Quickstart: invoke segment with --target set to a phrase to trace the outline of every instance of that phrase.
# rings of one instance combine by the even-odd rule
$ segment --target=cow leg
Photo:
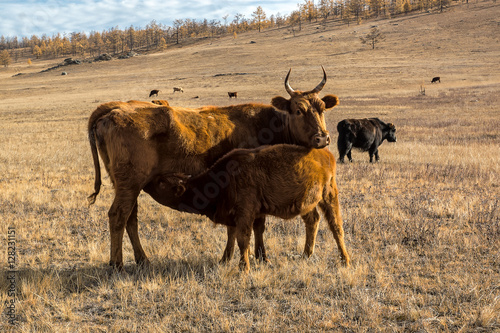
[[[255,245],[255,257],[260,260],[264,262],[269,262],[269,261],[266,255],[265,244],[264,246],[263,236],[265,229],[265,217],[260,217],[254,220],[253,226]]]
[[[352,147],[352,144],[349,144],[349,142],[345,142],[345,141],[340,139],[341,135],[339,135],[339,138],[337,142],[337,146],[339,153],[339,161],[340,163],[344,163],[344,158],[346,155],[350,156],[350,151]]]
[[[320,217],[318,212],[315,207],[312,211],[302,216],[304,222],[306,227],[306,239],[303,256],[309,258],[313,254],[315,246],[315,242],[319,224]]]
[[[350,162],[352,162],[351,149],[350,149],[347,154],[347,156]]]
[[[110,260],[109,264],[120,269],[123,267],[123,259],[122,248],[123,236],[126,225],[133,210],[136,205],[137,198],[139,194],[139,191],[134,192],[128,191],[120,191],[116,189],[115,199],[108,213],[109,220],[110,240],[111,245],[110,250]]]
[[[339,250],[342,262],[345,266],[349,266],[350,260],[349,256],[346,249],[344,241],[344,235],[343,224],[341,216],[338,195],[338,191],[334,182],[334,185],[331,193],[319,203],[321,209],[324,214],[325,218],[328,222],[330,228],[336,241],[338,249]]]
[[[371,148],[369,149],[370,163],[374,162],[373,161],[373,160],[374,155],[377,162],[378,160],[378,149],[376,148]]]
[[[236,241],[236,227],[228,226],[227,227],[227,243],[222,258],[221,257],[220,263],[226,263],[230,261],[233,256],[234,252],[234,245]]]
[[[130,239],[131,243],[133,247],[135,260],[138,265],[146,265],[150,263],[141,245],[138,233],[138,224],[137,213],[138,209],[137,200],[136,201],[134,207],[131,213],[127,222],[126,229],[128,235]]]

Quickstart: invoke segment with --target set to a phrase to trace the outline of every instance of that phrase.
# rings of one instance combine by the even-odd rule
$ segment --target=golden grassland
[[[0,223],[1,261],[0,302],[2,331],[78,332],[199,331],[235,332],[252,331],[341,331],[345,332],[408,331],[492,332],[500,329],[500,43],[498,34],[500,6],[492,1],[455,6],[443,14],[426,13],[347,26],[334,23],[309,25],[295,36],[285,29],[227,37],[124,60],[76,65],[64,69],[69,75],[61,77],[60,70],[38,73],[62,60],[36,62],[31,66],[16,64],[0,71]],[[324,65],[330,78],[323,92],[338,94],[341,104],[326,114],[328,128],[335,139],[339,119],[375,116],[397,125],[397,144],[385,142],[380,148],[381,162],[370,165],[367,153],[353,151],[354,163],[338,165],[337,172],[347,246],[353,262],[350,268],[341,267],[335,243],[325,221],[321,222],[314,256],[307,261],[301,258],[306,233],[301,218],[287,221],[268,217],[265,239],[272,265],[252,261],[249,275],[239,273],[236,256],[229,265],[218,265],[226,240],[225,229],[199,216],[181,213],[160,206],[144,193],[139,197],[139,233],[152,264],[148,269],[136,268],[129,239],[124,240],[125,271],[118,273],[108,268],[109,248],[107,212],[114,196],[108,177],[94,207],[87,207],[86,198],[93,190],[93,166],[86,134],[86,119],[99,103],[113,100],[146,99],[150,89],[161,89],[160,96],[177,106],[226,105],[237,101],[227,99],[227,91],[238,91],[238,102],[269,102],[274,95],[284,95],[283,77],[292,66],[291,85],[297,89],[311,89],[321,80],[320,65]],[[7,235],[9,226],[16,228],[16,326],[9,325],[5,304],[9,298]],[[387,37],[373,50],[358,41],[375,24]],[[185,92],[172,94],[172,86],[182,86]],[[442,83],[430,84],[432,76],[441,76]],[[422,83],[426,90],[425,96],[418,93]],[[330,149],[337,155],[335,140]]]

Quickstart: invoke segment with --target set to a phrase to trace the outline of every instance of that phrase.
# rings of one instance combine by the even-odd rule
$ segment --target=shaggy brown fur
[[[95,192],[89,196],[89,203],[93,204],[100,189],[101,181],[99,160],[100,156],[115,188],[115,197],[108,214],[111,242],[110,265],[122,266],[122,239],[126,228],[133,247],[136,263],[148,262],[139,240],[137,222],[137,198],[141,190],[148,192],[148,185],[155,176],[169,172],[180,172],[188,174],[198,174],[207,168],[223,155],[235,148],[248,148],[271,144],[290,143],[313,148],[322,148],[329,144],[330,138],[324,121],[324,111],[337,105],[339,99],[333,95],[326,95],[321,99],[317,96],[326,82],[326,72],[322,81],[315,89],[308,92],[293,91],[288,82],[288,74],[285,80],[285,87],[291,98],[276,97],[272,99],[272,105],[254,104],[245,104],[222,107],[209,106],[196,109],[157,105],[152,103],[135,101],[106,103],[99,106],[90,116],[88,126],[89,139],[96,173]],[[265,226],[264,219],[258,219],[254,224],[256,254],[262,259],[266,260],[265,249],[262,238]]]
[[[182,211],[193,212],[205,215],[216,223],[227,225],[229,230],[228,248],[224,254],[224,261],[230,260],[234,250],[234,239],[237,239],[240,250],[240,265],[246,272],[250,269],[248,256],[250,237],[254,220],[258,217],[271,215],[286,219],[301,215],[306,225],[306,239],[303,256],[309,257],[313,253],[319,221],[318,206],[323,212],[336,241],[343,263],[349,266],[349,259],[344,242],[344,234],[335,179],[335,159],[328,149],[312,149],[294,145],[275,145],[262,147],[255,149],[236,149],[226,155],[207,171],[193,178],[172,174],[159,176],[153,181],[150,195],[159,202],[174,207]]]
[[[152,100],[154,101],[150,101],[154,104],[165,106],[169,106],[169,105],[168,101],[164,100]]]

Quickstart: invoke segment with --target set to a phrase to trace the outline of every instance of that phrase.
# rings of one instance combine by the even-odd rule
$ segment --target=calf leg
[[[110,250],[110,260],[109,264],[120,269],[123,267],[123,263],[122,244],[124,231],[128,220],[136,204],[139,191],[134,192],[132,191],[120,191],[116,189],[114,201],[108,213],[109,219],[110,241],[111,245]]]
[[[252,229],[254,218],[250,218],[244,215],[235,218],[236,226],[236,237],[240,251],[240,260],[239,265],[240,269],[247,273],[248,273],[250,269],[249,258],[249,247]]]
[[[309,258],[313,254],[314,250],[316,237],[318,229],[320,217],[318,212],[315,207],[312,211],[302,216],[304,222],[306,227],[306,239],[303,256]]]
[[[268,262],[269,261],[266,255],[266,252],[264,243],[263,238],[263,234],[265,230],[265,217],[259,217],[261,218],[256,218],[253,224],[254,237],[255,243],[255,257],[260,260],[264,262]]]
[[[256,218],[253,224],[254,235],[255,243],[255,254],[256,258],[264,262],[269,262],[269,259],[267,257],[264,243],[263,238],[263,234],[265,230],[265,217],[260,218]],[[227,226],[227,235],[228,235],[226,247],[220,262],[223,263],[230,261],[234,253],[234,245],[236,241],[236,233],[235,227]]]
[[[227,227],[227,243],[222,257],[220,261],[220,263],[226,263],[230,261],[234,253],[234,246],[236,239],[236,227],[228,226]]]
[[[130,215],[126,225],[126,230],[131,242],[133,247],[135,260],[137,264],[142,265],[148,265],[149,261],[143,249],[139,238],[138,231],[138,224],[137,213],[138,209],[137,200],[136,201],[134,207]]]
[[[331,193],[319,203],[320,207],[323,212],[335,239],[337,244],[338,249],[340,253],[341,259],[345,266],[349,266],[350,260],[349,256],[346,249],[344,241],[344,235],[343,224],[340,212],[340,208],[338,196],[338,191],[335,182]]]

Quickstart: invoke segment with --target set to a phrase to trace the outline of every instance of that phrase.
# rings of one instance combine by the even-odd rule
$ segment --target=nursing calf
[[[303,256],[309,257],[313,254],[319,222],[318,206],[323,213],[335,238],[343,264],[348,266],[350,260],[344,242],[344,234],[339,204],[338,191],[335,179],[335,159],[328,149],[314,149],[287,144],[264,146],[254,149],[235,149],[216,162],[212,167],[201,174],[192,178],[184,174],[160,174],[149,186],[148,193],[158,202],[182,211],[205,215],[216,223],[228,226],[228,243],[222,261],[230,260],[234,252],[234,242],[236,238],[240,251],[240,268],[249,271],[249,246],[254,220],[269,214],[286,220],[300,215],[306,224],[306,239]]]

